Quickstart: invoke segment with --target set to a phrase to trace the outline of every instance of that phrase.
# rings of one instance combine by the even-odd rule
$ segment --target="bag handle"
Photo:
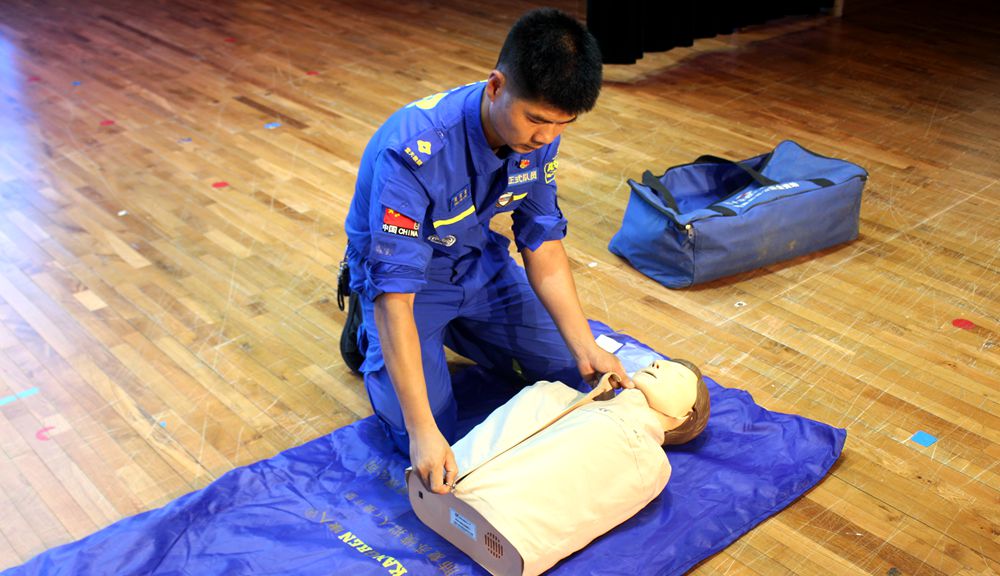
[[[651,171],[647,170],[643,174],[642,183],[655,191],[659,194],[661,198],[675,213],[680,214],[676,201],[673,195],[661,181]]]
[[[679,217],[680,211],[672,194],[662,182],[648,170],[643,173],[643,184],[657,192],[663,200],[674,213],[670,213],[657,206],[660,211],[672,219],[678,227],[689,229],[691,224],[680,224]],[[705,208],[716,212],[723,216],[735,216],[736,212],[726,207],[712,205]]]
[[[681,228],[685,227],[679,221],[679,215],[672,209],[666,206],[659,195],[649,188],[630,178],[628,182],[631,188],[632,193],[636,195],[652,208],[662,214],[677,226]]]
[[[765,176],[759,172],[738,162],[712,155],[702,155],[695,160],[694,164],[705,163],[716,163],[734,165],[748,174],[761,186],[768,186],[780,183]]]

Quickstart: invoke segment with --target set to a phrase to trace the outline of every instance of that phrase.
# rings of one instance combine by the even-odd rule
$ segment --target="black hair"
[[[506,76],[509,88],[517,97],[546,104],[569,114],[579,114],[591,110],[597,102],[602,80],[602,60],[597,41],[580,22],[563,12],[550,8],[540,8],[525,13],[511,28],[501,50],[496,67]]]

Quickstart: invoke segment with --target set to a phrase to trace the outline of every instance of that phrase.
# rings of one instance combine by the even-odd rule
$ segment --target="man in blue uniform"
[[[557,154],[561,131],[595,105],[601,82],[601,61],[596,42],[580,23],[559,11],[544,9],[526,13],[511,29],[489,79],[415,101],[393,114],[372,138],[364,152],[346,225],[352,291],[357,294],[364,317],[356,338],[365,358],[361,368],[373,409],[400,450],[410,455],[412,464],[430,490],[445,492],[458,473],[450,446],[454,439],[456,406],[444,355],[444,345],[492,370],[512,374],[516,368],[526,380],[594,381],[603,372],[625,373],[617,359],[596,346],[578,299],[563,244],[567,224],[559,209],[556,196]],[[508,254],[509,240],[489,229],[489,221],[498,213],[510,213],[514,238],[526,268],[519,267]]]

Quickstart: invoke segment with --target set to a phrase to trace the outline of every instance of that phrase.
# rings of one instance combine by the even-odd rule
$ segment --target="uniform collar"
[[[485,81],[479,89],[473,89],[467,97],[465,104],[465,124],[469,148],[476,172],[480,174],[490,173],[500,169],[506,161],[497,157],[487,142],[481,118],[481,101],[485,87]]]

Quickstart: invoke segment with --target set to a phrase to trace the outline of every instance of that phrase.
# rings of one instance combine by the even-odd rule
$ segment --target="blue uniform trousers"
[[[511,394],[521,385],[539,380],[558,380],[586,389],[575,362],[553,321],[529,285],[524,269],[505,254],[504,259],[490,263],[492,278],[476,278],[471,281],[455,283],[444,277],[435,278],[433,272],[427,285],[415,295],[414,314],[420,341],[424,374],[431,409],[439,428],[449,442],[454,444],[457,408],[444,353],[444,345],[514,384]],[[381,366],[364,372],[364,381],[374,411],[399,450],[409,455],[409,438],[406,432],[400,405],[383,362],[371,362],[371,355],[377,354],[381,360],[381,347],[375,337],[374,303],[362,297],[364,323],[359,334],[359,345],[370,358],[365,364]],[[515,370],[515,360],[521,374]]]

